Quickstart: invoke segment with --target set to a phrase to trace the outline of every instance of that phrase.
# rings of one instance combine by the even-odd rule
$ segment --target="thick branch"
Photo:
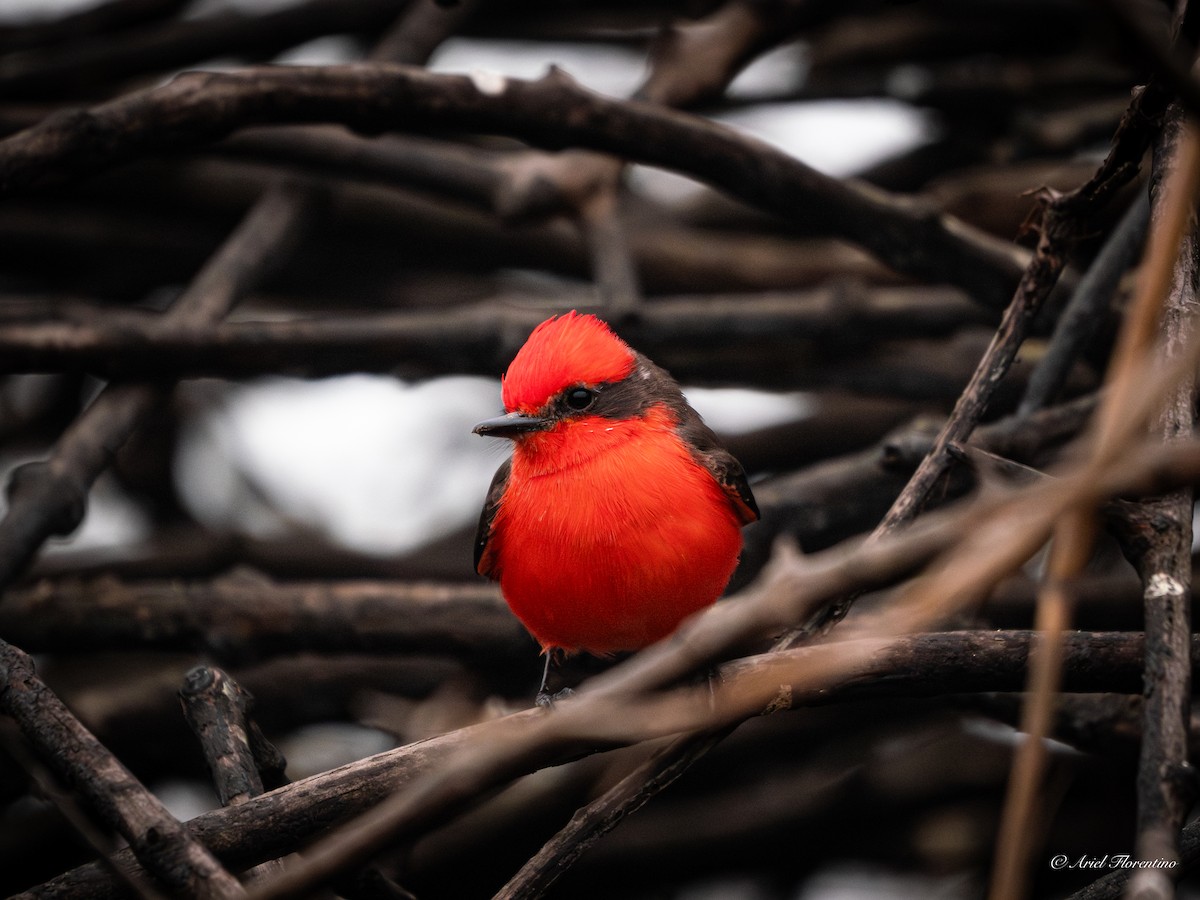
[[[105,824],[119,832],[129,843],[134,857],[174,893],[199,898],[222,898],[244,896],[240,885],[195,837],[90,734],[35,674],[30,657],[8,644],[0,641],[0,709],[15,720],[40,757],[87,802]]]
[[[200,743],[222,806],[230,806],[262,794],[263,786],[250,744],[248,710],[252,698],[222,669],[200,666],[189,672],[180,691],[180,696],[188,723]]]
[[[92,87],[99,83],[147,72],[176,69],[221,56],[249,55],[260,59],[330,32],[338,33],[376,31],[394,19],[401,5],[393,0],[309,0],[253,16],[233,11],[174,20],[101,39],[73,43],[57,48],[9,55],[0,66],[0,93],[10,97],[40,97]]]
[[[105,0],[92,6],[42,22],[15,26],[0,26],[0,48],[6,51],[36,46],[40,47],[116,31],[170,16],[187,5],[188,0]]]
[[[1139,860],[1179,859],[1179,834],[1195,795],[1188,752],[1191,694],[1190,654],[1193,490],[1185,488],[1140,502],[1139,518],[1152,520],[1144,553],[1133,561],[1142,578],[1147,638],[1143,738],[1138,775],[1138,833],[1136,847]],[[1188,219],[1161,314],[1160,342],[1168,356],[1176,356],[1195,328],[1193,313],[1197,306],[1197,283],[1200,279],[1200,251],[1193,212]],[[1196,179],[1180,179],[1170,168],[1197,165],[1196,136],[1177,114],[1156,151],[1154,195],[1156,218],[1167,221],[1172,205],[1182,204],[1187,212],[1193,208]],[[1189,380],[1172,392],[1153,430],[1165,441],[1177,441],[1194,432],[1194,380]],[[1147,868],[1131,878],[1128,894],[1141,900],[1174,897],[1172,872]],[[1183,193],[1184,197],[1166,197],[1173,190]]]
[[[188,673],[179,694],[187,721],[200,744],[221,805],[231,806],[261,795],[264,791],[259,754],[266,753],[272,774],[282,776],[286,762],[276,748],[267,741],[249,715],[254,698],[222,669],[199,665]],[[279,871],[280,862],[271,860],[248,872],[247,881],[267,877]]]
[[[230,864],[242,867],[290,853],[324,830],[370,808],[382,796],[418,783],[463,747],[493,745],[514,728],[530,728],[545,715],[531,710],[409,745],[295,783],[233,807],[203,814],[187,823],[197,837]],[[844,687],[812,693],[798,685],[789,704],[798,707],[814,702],[837,702],[840,697],[927,695],[952,691],[1020,689],[1032,634],[1028,632],[953,632],[912,636],[899,640],[893,649],[880,649],[875,641],[863,646],[872,662],[860,668]],[[1067,689],[1083,691],[1138,691],[1142,640],[1137,634],[1079,634],[1070,636],[1066,654]],[[803,660],[816,666],[821,659],[844,655],[855,646],[854,642],[790,651],[783,657],[757,657],[729,666],[722,676],[726,685],[763,675],[786,678],[786,663]],[[96,864],[79,868],[20,896],[99,899],[114,896],[115,882],[103,868]],[[514,768],[524,772],[598,749],[594,738],[568,738],[523,759]],[[128,853],[117,854],[118,863],[128,864]]]
[[[460,585],[363,582],[272,582],[256,578],[233,576],[207,582],[147,581],[122,583],[114,580],[42,582],[29,589],[12,591],[0,611],[0,631],[32,650],[61,652],[144,647],[194,650],[208,648],[225,658],[251,658],[283,652],[407,652],[452,653],[489,661],[519,659],[534,648],[524,631],[508,611],[494,586],[481,583]]]
[[[125,314],[108,324],[102,313],[90,322],[56,322],[0,325],[0,372],[86,371],[101,375],[139,378],[209,374],[240,376],[286,371],[315,375],[346,371],[464,371],[492,373],[502,370],[525,335],[547,315],[545,309],[487,304],[443,312],[349,316],[280,322],[244,322],[175,328],[148,316],[140,321]],[[785,334],[789,340],[819,341],[823,352],[843,341],[858,345],[866,341],[939,336],[988,319],[958,291],[948,288],[870,288],[851,283],[792,293],[663,298],[644,306],[635,320],[616,326],[624,339],[656,358],[739,342],[760,344]]]
[[[61,114],[0,143],[0,196],[33,189],[45,184],[94,172],[147,154],[197,146],[253,124],[338,122],[368,133],[394,129],[451,128],[511,135],[548,149],[582,146],[686,173],[785,218],[809,218],[819,209],[829,233],[858,243],[901,272],[928,280],[951,282],[995,306],[1003,302],[1018,275],[1025,254],[935,210],[861,184],[833,179],[758,141],[702,119],[637,102],[614,101],[584,90],[558,71],[536,82],[507,79],[493,83],[382,64],[282,69],[252,68],[236,73],[189,73],[165,86],[129,96],[90,110]]]

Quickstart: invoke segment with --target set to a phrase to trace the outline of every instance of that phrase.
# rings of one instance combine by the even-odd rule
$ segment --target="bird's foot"
[[[561,701],[567,699],[575,694],[574,690],[570,688],[564,688],[555,693],[551,693],[544,688],[538,692],[535,701],[536,705],[540,708],[548,709],[552,707],[555,702]]]

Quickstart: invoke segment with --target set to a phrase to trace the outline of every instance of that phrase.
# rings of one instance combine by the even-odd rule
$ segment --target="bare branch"
[[[15,720],[42,760],[48,763],[64,781],[81,794],[100,819],[127,839],[137,859],[173,892],[197,898],[224,898],[245,896],[241,886],[193,836],[78,721],[36,675],[30,657],[8,644],[0,642],[0,709]]]
[[[534,709],[392,750],[292,784],[239,805],[202,814],[188,823],[194,834],[221,857],[241,867],[290,852],[324,830],[375,805],[381,795],[416,787],[466,746],[494,747],[513,731],[532,731],[537,724],[554,718]],[[890,651],[877,641],[846,642],[791,651],[784,657],[756,657],[730,667],[723,679],[728,686],[750,681],[774,684],[767,693],[777,693],[790,676],[800,676],[788,705],[798,707],[814,702],[837,702],[839,692],[811,691],[811,681],[800,673],[851,654],[863,662],[844,696],[861,698],[881,689],[891,696],[948,690],[1013,690],[1022,684],[1023,670],[1033,635],[1028,632],[953,632],[901,638]],[[1142,641],[1138,635],[1082,633],[1069,638],[1065,657],[1068,687],[1081,690],[1138,690]],[[19,896],[24,898],[47,897],[101,899],[114,896],[115,884],[100,865],[87,865]],[[595,720],[590,726],[577,722],[586,736],[582,741],[561,737],[555,748],[526,757],[515,768],[528,770],[600,748]],[[624,719],[617,715],[603,729],[609,739]],[[462,791],[460,801],[465,802],[471,792]]]
[[[11,591],[0,609],[0,630],[36,651],[96,650],[154,646],[165,649],[209,649],[225,658],[251,658],[283,652],[407,652],[452,653],[487,662],[520,659],[534,647],[492,585],[355,582],[270,582],[265,579],[234,575],[207,582],[160,581],[120,582],[114,580],[41,582],[29,589]]]
[[[997,304],[1009,293],[1025,252],[981,234],[958,220],[871,187],[828,177],[775,149],[711,122],[637,102],[613,101],[582,89],[559,71],[535,83],[507,78],[498,91],[469,77],[438,75],[399,66],[378,64],[284,69],[252,68],[235,73],[189,73],[166,85],[94,108],[56,116],[0,143],[0,195],[8,195],[71,177],[79,177],[143,155],[199,145],[254,124],[337,122],[368,133],[398,128],[456,128],[511,135],[549,149],[580,145],[686,173],[783,217],[807,218],[819,209],[829,233],[858,243],[898,270],[922,278],[959,285],[985,302]]]
[[[546,309],[517,306],[490,302],[447,311],[311,318],[307,320],[168,326],[154,318],[87,316],[91,321],[0,324],[0,372],[87,371],[112,377],[173,377],[203,374],[241,376],[291,370],[316,375],[345,371],[474,372],[491,374],[502,370],[517,349],[514,344],[546,316]],[[827,349],[841,339],[859,345],[866,341],[941,336],[988,319],[958,291],[948,288],[866,287],[857,283],[833,284],[812,291],[660,298],[644,306],[634,321],[614,325],[622,336],[656,358],[669,358],[699,346],[728,347],[731,341],[750,343],[761,353],[764,342],[776,336],[817,341]]]

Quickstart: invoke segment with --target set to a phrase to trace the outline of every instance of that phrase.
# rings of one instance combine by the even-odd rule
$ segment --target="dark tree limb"
[[[206,582],[160,581],[119,582],[114,580],[42,582],[28,589],[12,591],[0,612],[0,630],[34,650],[60,652],[146,647],[211,651],[223,658],[249,658],[291,652],[416,652],[460,654],[478,661],[514,660],[534,650],[521,625],[511,616],[493,584],[438,584],[370,582],[270,582],[265,579],[234,575]]]
[[[24,467],[10,484],[8,511],[0,524],[0,589],[26,565],[49,535],[68,533],[82,520],[88,488],[137,426],[163,398],[157,389],[143,385],[118,385],[106,390],[60,439],[49,461]],[[281,181],[268,190],[170,308],[161,323],[162,332],[184,332],[219,320],[240,298],[286,258],[288,249],[319,212],[321,191]],[[444,25],[454,26],[470,6],[464,2],[455,13],[445,13],[428,0],[422,0],[398,21],[397,28],[414,35],[407,44],[396,37],[394,46],[427,54],[445,34]]]
[[[261,795],[265,790],[260,768],[261,757],[265,755],[273,777],[283,769],[282,757],[254,725],[249,712],[254,699],[237,682],[221,669],[207,666],[199,666],[189,672],[179,693],[187,722],[200,742],[221,806],[231,806]],[[248,880],[271,876],[280,870],[278,861],[266,861],[248,872]]]
[[[0,642],[0,710],[14,719],[39,756],[72,788],[80,794],[99,819],[125,837],[138,861],[173,893],[200,898],[224,898],[245,896],[241,886],[193,836],[78,721],[36,675],[30,657],[11,645]]]
[[[0,741],[6,753],[14,759],[27,774],[41,795],[49,800],[77,834],[83,838],[101,863],[140,900],[161,900],[161,896],[141,869],[123,868],[113,863],[110,857],[113,842],[109,833],[102,828],[67,789],[63,788],[48,767],[33,755],[22,740],[14,723],[6,722],[0,729]]]
[[[167,17],[181,10],[188,4],[188,0],[105,0],[100,3],[50,20],[22,25],[0,27],[0,49],[7,51],[37,46],[41,47],[119,31]]]
[[[0,525],[0,589],[11,583],[50,535],[70,533],[82,520],[91,483],[109,466],[116,452],[143,419],[164,400],[157,389],[147,385],[119,384],[108,387],[63,434],[47,461],[27,464],[15,472],[9,484],[9,506]],[[298,223],[288,215],[289,199],[281,193],[270,202],[258,206],[240,225],[235,239],[210,261],[163,319],[163,328],[188,327],[224,314],[239,292],[260,275],[268,258],[259,253],[262,247],[280,248],[293,237]]]
[[[305,779],[241,804],[200,815],[187,824],[199,840],[232,865],[242,867],[292,852],[321,832],[373,806],[380,797],[418,783],[463,747],[492,745],[513,727],[530,728],[542,715],[530,710],[385,752],[353,764]],[[892,650],[883,648],[842,687],[812,692],[797,687],[783,708],[837,702],[844,697],[937,695],[975,690],[1020,690],[1032,632],[946,632],[900,638]],[[1138,692],[1143,642],[1139,635],[1125,633],[1078,633],[1067,638],[1066,690]],[[113,879],[98,863],[76,869],[19,896],[99,900],[115,896]],[[789,651],[785,656],[755,657],[725,668],[722,678],[729,685],[764,672],[786,679],[786,660],[816,660],[845,654],[853,645],[844,643]],[[528,770],[600,749],[595,736],[581,740],[571,739],[523,760],[517,768]],[[128,853],[116,854],[117,861],[128,865]]]
[[[188,673],[180,692],[185,717],[200,743],[222,807],[237,804],[263,793],[263,784],[249,740],[249,707],[252,699],[239,684],[218,668],[199,666]]]
[[[1139,760],[1137,856],[1142,862],[1179,858],[1179,834],[1196,793],[1188,747],[1191,695],[1190,651],[1191,611],[1193,489],[1183,488],[1169,494],[1142,500],[1135,515],[1150,525],[1144,552],[1132,560],[1143,581],[1147,641],[1142,753]],[[1200,245],[1193,212],[1184,233],[1159,323],[1160,343],[1169,357],[1177,355],[1195,328],[1193,317],[1200,278]],[[1196,165],[1197,156],[1171,152],[1190,128],[1177,112],[1156,152],[1154,190],[1158,218],[1168,215],[1162,210],[1171,200],[1158,196],[1172,189],[1187,190],[1170,173],[1171,166]],[[1194,431],[1195,380],[1189,380],[1172,391],[1154,429],[1166,442],[1181,440]],[[1127,889],[1130,896],[1145,900],[1174,897],[1174,873],[1160,869],[1142,869],[1133,876]],[[1174,202],[1194,203],[1195,197],[1173,198]]]
[[[83,371],[110,376],[149,378],[207,374],[240,376],[297,370],[312,375],[349,371],[497,372],[502,370],[528,332],[547,315],[545,309],[487,304],[446,311],[327,317],[291,321],[196,324],[186,328],[168,328],[151,316],[88,317],[91,321],[0,324],[0,372]],[[986,314],[953,288],[868,287],[858,283],[835,283],[812,291],[660,298],[643,305],[635,320],[614,325],[625,339],[656,358],[701,347],[727,347],[732,340],[760,343],[779,336],[818,342],[824,349],[843,339],[858,345],[867,341],[939,336],[988,321]]]
[[[857,243],[900,271],[920,278],[956,284],[986,303],[998,306],[1009,293],[1026,255],[1016,247],[985,236],[961,222],[915,202],[862,185],[825,176],[773,148],[711,122],[637,102],[614,101],[583,90],[559,71],[534,83],[510,78],[494,84],[387,65],[284,69],[252,68],[236,73],[189,73],[166,85],[84,111],[61,114],[0,143],[0,196],[32,190],[44,184],[88,174],[144,155],[195,146],[221,138],[249,124],[338,122],[364,132],[435,127],[464,129],[510,135],[549,149],[583,146],[689,174],[779,216],[807,218],[819,209],[829,233]]]
[[[1141,192],[1111,234],[1084,277],[1080,281],[1058,321],[1045,354],[1038,362],[1031,376],[1018,410],[1028,412],[1042,407],[1051,402],[1064,385],[1073,362],[1100,329],[1121,277],[1135,259],[1143,243],[1149,220],[1149,197]]]
[[[376,32],[394,20],[402,5],[392,0],[307,0],[287,7],[250,15],[233,11],[170,21],[114,35],[41,50],[10,54],[0,64],[0,92],[9,97],[50,97],[145,73],[176,69],[221,56],[246,55],[259,60],[330,32]]]

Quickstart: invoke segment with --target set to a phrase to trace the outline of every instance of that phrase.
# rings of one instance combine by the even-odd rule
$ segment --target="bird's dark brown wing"
[[[743,526],[756,521],[760,518],[760,512],[743,468],[737,459],[722,447],[715,447],[715,449],[699,454],[700,461],[712,474],[725,491],[738,515]]]
[[[743,526],[760,519],[760,513],[743,468],[737,459],[722,446],[715,434],[686,400],[677,382],[663,369],[641,354],[637,354],[637,370],[623,381],[606,387],[595,407],[596,414],[620,418],[641,415],[656,404],[664,404],[675,417],[677,432],[697,462],[705,467],[724,490]]]
[[[481,514],[475,538],[474,560],[476,571],[486,577],[493,577],[493,561],[492,554],[488,552],[488,546],[491,535],[492,524],[498,510],[501,498],[506,488],[511,468],[511,460],[505,460],[492,479]]]
[[[725,491],[743,526],[756,521],[760,518],[760,513],[744,470],[739,461],[720,444],[715,434],[703,421],[697,412],[680,397],[680,402],[674,408],[678,423],[677,429],[695,459],[709,471]]]

